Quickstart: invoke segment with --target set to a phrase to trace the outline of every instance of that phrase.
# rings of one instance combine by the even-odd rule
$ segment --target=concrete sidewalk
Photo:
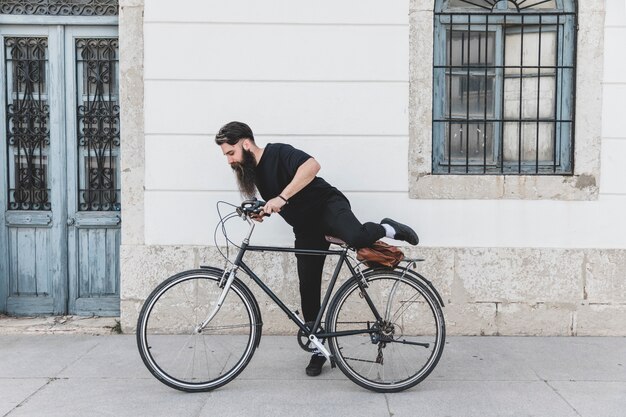
[[[297,416],[478,416],[578,416],[593,417],[626,416],[626,338],[450,337],[439,365],[430,377],[413,389],[397,394],[377,394],[363,389],[351,382],[337,369],[326,367],[319,378],[306,377],[303,370],[309,358],[297,345],[295,336],[264,336],[250,364],[238,378],[224,387],[210,393],[188,394],[171,389],[154,379],[144,366],[137,351],[134,335],[38,334],[7,334],[0,334],[0,416]]]

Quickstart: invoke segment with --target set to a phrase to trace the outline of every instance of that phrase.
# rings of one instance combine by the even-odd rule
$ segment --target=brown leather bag
[[[377,267],[382,266],[394,269],[404,257],[402,250],[397,247],[389,245],[379,240],[373,243],[371,247],[362,248],[357,251],[357,259],[364,262],[369,267]]]

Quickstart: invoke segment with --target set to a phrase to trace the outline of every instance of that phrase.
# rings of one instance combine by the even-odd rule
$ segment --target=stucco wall
[[[604,22],[604,47],[597,53],[604,63],[603,90],[595,95],[603,98],[601,123],[594,117],[592,135],[600,141],[599,183],[592,201],[484,198],[479,187],[462,200],[411,198],[409,145],[410,107],[413,96],[409,97],[410,16],[414,16],[415,2],[379,0],[311,3],[296,1],[177,2],[177,8],[164,0],[142,1],[122,1],[120,35],[143,29],[145,45],[142,69],[138,55],[122,56],[123,99],[126,107],[136,109],[128,123],[137,123],[133,129],[123,131],[123,180],[124,218],[122,250],[122,322],[127,329],[134,325],[138,307],[150,288],[176,270],[218,260],[207,247],[213,245],[212,233],[217,220],[215,201],[240,201],[231,172],[212,139],[217,129],[228,120],[249,122],[259,143],[287,142],[314,155],[323,167],[320,175],[346,193],[362,221],[394,216],[413,225],[420,235],[422,244],[411,252],[428,257],[427,274],[450,302],[445,311],[452,334],[626,334],[626,223],[622,214],[626,205],[626,132],[621,123],[623,113],[622,98],[626,92],[626,61],[620,49],[626,36],[626,11],[622,0],[595,0],[581,10],[583,22]],[[253,243],[290,246],[293,239],[289,227],[277,217],[257,228]],[[275,281],[297,308],[296,273],[288,268],[286,277]],[[264,320],[271,331],[287,331],[281,313],[269,309],[271,320]],[[143,71],[145,98],[136,85],[139,70]],[[413,129],[431,130],[430,123],[417,123]],[[145,136],[139,123],[142,109],[145,113]],[[577,127],[585,123],[585,113],[578,113]],[[428,84],[431,71],[417,78]],[[590,31],[578,35],[589,42]],[[290,260],[281,258],[281,264],[291,265]],[[143,25],[138,12],[144,8]]]

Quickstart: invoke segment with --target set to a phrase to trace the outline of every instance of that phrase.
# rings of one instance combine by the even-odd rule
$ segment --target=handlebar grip
[[[249,214],[261,214],[263,206],[265,206],[266,202],[262,200],[252,199],[250,200],[246,200],[242,202],[240,208],[244,213]],[[265,216],[270,217],[267,213]]]

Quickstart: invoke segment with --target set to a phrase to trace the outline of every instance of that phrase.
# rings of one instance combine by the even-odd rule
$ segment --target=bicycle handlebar
[[[249,199],[242,202],[239,208],[237,208],[237,212],[241,215],[242,214],[248,216],[251,214],[260,214],[263,212],[262,209],[265,206],[266,202],[262,200],[253,199]],[[263,214],[269,218],[270,214]]]

